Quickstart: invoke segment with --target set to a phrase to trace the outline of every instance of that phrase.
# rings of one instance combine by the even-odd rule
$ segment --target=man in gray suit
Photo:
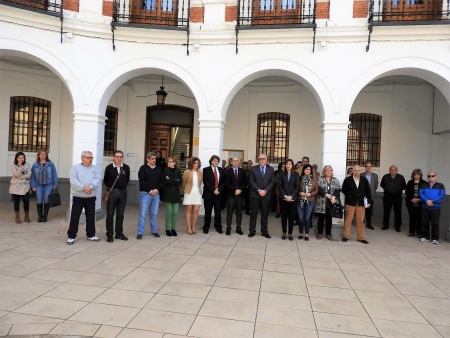
[[[256,232],[256,222],[259,209],[261,208],[261,232],[263,237],[271,238],[268,231],[268,218],[271,195],[275,184],[275,177],[274,170],[271,166],[267,165],[267,156],[261,153],[258,157],[258,165],[254,166],[250,169],[249,178],[250,200],[251,210],[249,230],[249,234],[248,237],[253,237]]]
[[[365,210],[366,224],[366,228],[374,230],[374,228],[371,221],[373,213],[373,207],[375,195],[375,192],[378,186],[378,175],[374,173],[372,173],[372,163],[368,161],[365,165],[365,172],[360,175],[366,178],[369,182],[371,192],[372,200],[367,202],[371,205],[367,208]]]

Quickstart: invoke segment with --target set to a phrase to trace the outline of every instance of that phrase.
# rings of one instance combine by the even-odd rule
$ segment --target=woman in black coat
[[[285,240],[286,238],[286,234],[287,222],[288,224],[288,236],[289,240],[293,240],[292,234],[293,230],[294,216],[297,209],[297,205],[299,189],[300,186],[299,175],[294,169],[294,163],[292,159],[288,159],[286,162],[286,171],[280,171],[277,176],[277,186],[280,192],[281,204],[281,212],[282,234],[282,239]]]
[[[182,183],[182,179],[180,170],[176,166],[177,161],[175,157],[169,157],[167,160],[167,167],[163,170],[164,182],[164,188],[162,196],[162,201],[165,202],[166,210],[165,222],[166,226],[166,236],[177,236],[176,227],[176,223],[179,205],[181,200],[180,195],[180,186]]]
[[[421,169],[414,169],[411,175],[411,180],[409,180],[406,186],[405,193],[405,200],[409,215],[409,230],[408,237],[412,237],[416,235],[419,239],[421,232],[422,210],[421,205],[421,200],[418,191],[422,183],[426,183],[423,179],[423,175]]]

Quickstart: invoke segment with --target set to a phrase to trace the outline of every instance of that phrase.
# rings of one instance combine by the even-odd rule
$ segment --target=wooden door
[[[176,26],[177,24],[178,0],[130,0],[130,21],[134,23],[149,24],[153,25]]]
[[[441,20],[442,0],[391,0],[386,2],[386,4],[383,10],[385,14],[384,21],[420,21]]]
[[[155,152],[160,150],[162,158],[166,158],[169,156],[170,146],[170,126],[164,125],[152,125],[148,127],[147,138],[147,145],[145,151],[145,155],[150,151]]]
[[[16,3],[21,5],[25,5],[26,6],[40,9],[47,10],[48,6],[48,0],[36,0],[32,1],[28,0],[17,0]]]
[[[293,24],[297,24],[301,23],[300,17],[301,9],[301,0],[254,0],[253,16],[252,25],[260,25]]]

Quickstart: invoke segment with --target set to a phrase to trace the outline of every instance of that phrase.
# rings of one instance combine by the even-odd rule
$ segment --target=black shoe
[[[136,238],[139,240],[143,239],[142,238],[142,234],[138,234]]]
[[[380,229],[383,230],[387,230],[390,228],[388,226],[384,226]]]
[[[282,240],[286,240],[286,235],[284,232],[281,238]]]
[[[204,229],[203,228],[203,232],[204,234],[208,234],[209,231]]]
[[[250,238],[255,236],[255,234],[253,233],[249,233],[248,236]]]
[[[151,234],[153,235],[153,236],[157,238],[158,238],[161,236],[156,232]]]
[[[222,234],[223,234],[223,230],[221,229],[216,229],[217,233]]]
[[[226,230],[226,235],[231,235],[231,230]]]
[[[401,232],[401,228],[400,227],[396,227],[395,230],[397,232]]]
[[[250,212],[246,212],[246,215],[250,215]]]
[[[292,234],[289,234],[288,237],[289,240],[292,241],[293,241],[293,238]]]
[[[172,236],[177,236],[177,233],[175,229],[172,229],[171,232]]]
[[[118,239],[125,241],[126,241],[129,239],[123,234],[119,235],[116,235],[115,238]]]
[[[271,237],[268,233],[264,234],[262,236],[268,239],[272,238]]]
[[[304,238],[305,241],[309,241],[309,237],[307,236],[305,237]]]
[[[276,218],[280,218],[280,214],[276,214]]]
[[[369,244],[369,242],[365,240],[358,240],[358,242],[365,244]]]
[[[108,237],[107,240],[107,242],[112,243],[113,242],[113,238],[112,237]]]
[[[371,225],[367,225],[366,228],[373,230],[375,230],[375,228]]]
[[[172,236],[172,232],[170,230],[166,230],[166,235],[171,237]]]
[[[301,235],[299,236],[298,237],[299,240],[303,239],[303,235]]]
[[[237,234],[242,235],[243,235],[243,233],[241,229],[242,228],[238,228],[236,231]]]
[[[342,237],[342,242],[347,242],[348,240],[348,239],[344,237],[343,239]]]

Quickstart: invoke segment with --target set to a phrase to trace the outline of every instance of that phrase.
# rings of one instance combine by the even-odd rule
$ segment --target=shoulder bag
[[[120,170],[120,172],[117,176],[113,184],[110,189],[105,192],[104,193],[102,197],[103,201],[107,203],[108,203],[109,198],[110,194],[114,187],[117,181],[120,176],[120,175],[122,172],[122,170]]]

